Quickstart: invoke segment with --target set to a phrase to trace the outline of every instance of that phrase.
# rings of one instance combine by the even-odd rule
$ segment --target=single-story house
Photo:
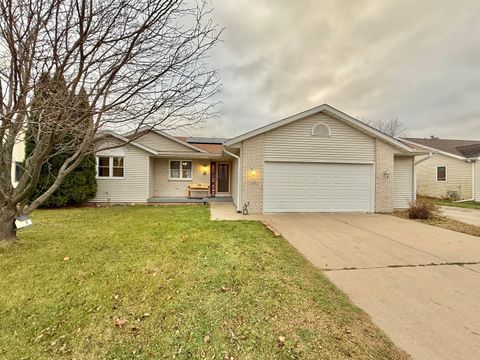
[[[464,200],[473,200],[480,201],[480,141],[443,139],[433,138],[405,138],[404,140],[409,144],[422,150],[430,152],[429,156],[425,156],[418,159],[417,172],[417,190],[419,195],[440,198],[454,198]]]
[[[189,186],[197,184],[208,187],[209,201],[221,198],[232,201],[240,212],[245,206],[250,213],[307,212],[373,212],[388,213],[396,209],[406,208],[416,197],[414,160],[416,155],[429,153],[418,150],[402,141],[391,137],[328,105],[324,104],[246,133],[231,139],[180,138],[161,131],[149,131],[129,143],[129,135],[107,134],[97,144],[98,192],[93,202],[127,203],[176,202],[189,197]],[[102,150],[115,143],[127,144],[111,150]]]

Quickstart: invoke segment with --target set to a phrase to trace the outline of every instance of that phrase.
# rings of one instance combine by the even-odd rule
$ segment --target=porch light
[[[251,167],[251,173],[252,177],[255,177],[256,175],[256,169],[253,167]]]
[[[202,171],[203,175],[207,175],[208,170],[208,166],[207,165],[203,165],[202,167]]]

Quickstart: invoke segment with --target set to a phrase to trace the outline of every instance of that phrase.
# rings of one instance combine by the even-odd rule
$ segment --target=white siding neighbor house
[[[131,134],[120,135],[106,132],[97,142],[97,170],[98,192],[92,202],[103,203],[140,203],[157,202],[232,201],[239,211],[246,207],[250,213],[303,212],[375,212],[386,213],[407,207],[416,197],[414,157],[428,152],[416,149],[404,142],[386,135],[326,104],[281,120],[231,139],[175,137],[162,131],[144,131],[131,142]],[[114,149],[108,149],[111,144],[126,144]]]
[[[419,195],[437,198],[450,198],[462,200],[471,200],[480,201],[480,141],[464,140],[438,139],[407,138],[403,140],[415,147],[424,151],[428,151],[431,154],[419,158],[417,167],[417,191]]]
[[[12,185],[16,187],[23,172],[22,162],[24,161],[25,157],[25,144],[24,140],[25,136],[25,132],[23,131],[19,133],[18,138],[14,145],[12,157],[11,177]]]

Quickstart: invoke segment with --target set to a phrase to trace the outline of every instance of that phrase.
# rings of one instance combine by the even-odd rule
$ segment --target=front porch
[[[214,197],[198,198],[176,197],[152,197],[148,199],[148,203],[169,204],[190,204],[201,203],[205,204],[210,203],[233,203],[232,197]]]
[[[149,196],[148,203],[163,203],[167,204],[184,203],[232,202],[235,181],[234,174],[236,173],[235,164],[232,158],[224,157],[214,157],[210,155],[206,158],[194,159],[186,157],[171,157],[167,158],[151,157],[150,166]]]

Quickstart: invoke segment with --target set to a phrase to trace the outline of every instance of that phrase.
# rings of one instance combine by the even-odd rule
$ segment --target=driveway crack
[[[325,272],[338,271],[346,271],[365,270],[380,269],[403,268],[429,267],[440,266],[458,266],[463,267],[466,265],[480,265],[480,260],[475,262],[449,262],[437,263],[415,264],[405,264],[391,265],[372,267],[355,267],[333,268],[322,268],[321,270]],[[466,268],[465,269],[480,273],[474,269]]]

